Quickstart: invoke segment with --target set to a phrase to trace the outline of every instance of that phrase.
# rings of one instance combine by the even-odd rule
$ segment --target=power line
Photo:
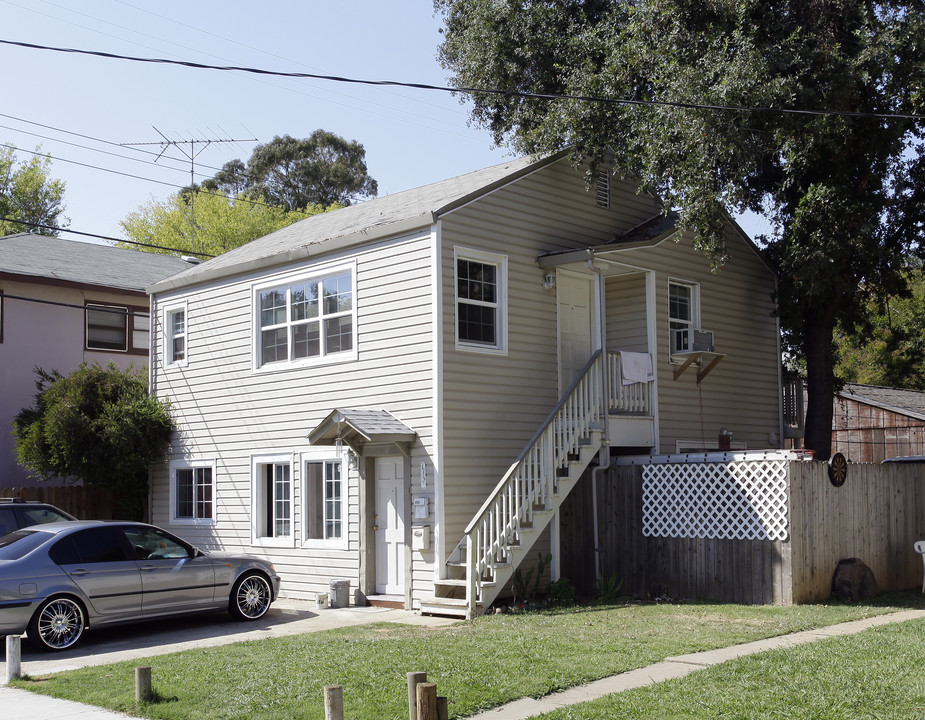
[[[55,301],[8,294],[0,292],[0,297],[3,301],[14,300],[63,307],[78,309],[85,311],[88,309],[86,305],[80,305],[59,301]],[[150,313],[137,312],[116,307],[107,307],[98,305],[94,303],[93,310],[100,312],[124,316],[140,317],[150,317]]]
[[[114,237],[79,231],[15,219],[10,217],[0,216],[0,221],[9,222],[33,228],[53,231],[58,232],[63,232],[121,243],[185,254],[211,258],[216,257],[215,255],[189,250],[174,248],[128,240]]]
[[[313,73],[276,71],[244,66],[221,66],[202,63],[161,58],[147,58],[97,51],[57,47],[0,39],[0,43],[32,49],[88,55],[97,57],[153,64],[165,64],[200,69],[241,72],[260,75],[293,78],[325,80],[335,82],[383,87],[388,86],[474,95],[481,94],[544,100],[568,100],[609,104],[651,107],[655,106],[703,110],[747,112],[766,112],[790,115],[831,116],[901,120],[925,120],[925,115],[829,110],[793,109],[751,106],[721,105],[674,101],[651,100],[545,93],[534,93],[488,88],[454,87],[389,80],[369,80]]]

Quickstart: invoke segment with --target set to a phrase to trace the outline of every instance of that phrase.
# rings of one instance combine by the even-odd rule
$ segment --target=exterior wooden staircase
[[[606,419],[604,357],[601,352],[597,352],[467,526],[463,537],[446,563],[444,577],[435,583],[435,596],[421,601],[421,612],[470,618],[483,613],[513,576],[520,563],[528,557],[536,540],[552,520],[563,501],[602,447]]]

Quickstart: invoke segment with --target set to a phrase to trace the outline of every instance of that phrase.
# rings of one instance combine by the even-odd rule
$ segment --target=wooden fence
[[[616,466],[597,481],[598,552],[602,579],[622,581],[621,594],[652,598],[663,596],[751,604],[792,604],[830,597],[832,575],[840,559],[858,557],[871,568],[882,590],[908,589],[922,585],[923,562],[913,549],[914,541],[925,538],[925,465],[851,464],[845,484],[837,488],[830,483],[825,462],[788,462],[787,485],[787,536],[780,540],[748,540],[701,537],[659,537],[644,534],[642,466]],[[592,593],[595,575],[594,500],[591,477],[586,475],[562,506],[560,536],[564,573],[582,594]]]
[[[96,488],[88,488],[81,486],[37,486],[39,487],[9,488],[0,488],[0,497],[9,498],[21,498],[25,500],[48,503],[82,520],[99,520],[118,519],[115,510],[114,496],[112,492]]]

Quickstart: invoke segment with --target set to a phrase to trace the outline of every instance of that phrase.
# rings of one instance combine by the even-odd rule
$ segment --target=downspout
[[[611,460],[609,430],[609,362],[607,352],[606,317],[605,313],[606,305],[606,289],[604,271],[593,264],[594,254],[591,250],[591,258],[587,261],[588,267],[599,277],[599,314],[603,380],[602,384],[604,416],[604,434],[602,447],[598,455],[598,466],[591,471],[592,487],[592,503],[594,546],[595,574],[597,587],[601,587],[602,579],[598,511],[598,480],[602,472],[608,472],[611,466]]]

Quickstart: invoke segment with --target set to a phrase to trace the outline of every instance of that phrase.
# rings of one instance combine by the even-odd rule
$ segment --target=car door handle
[[[71,575],[76,576],[83,576],[89,574],[89,571],[85,569],[75,569],[70,572]]]
[[[152,565],[145,565],[140,568],[143,571],[150,572],[156,570],[156,566]]]

